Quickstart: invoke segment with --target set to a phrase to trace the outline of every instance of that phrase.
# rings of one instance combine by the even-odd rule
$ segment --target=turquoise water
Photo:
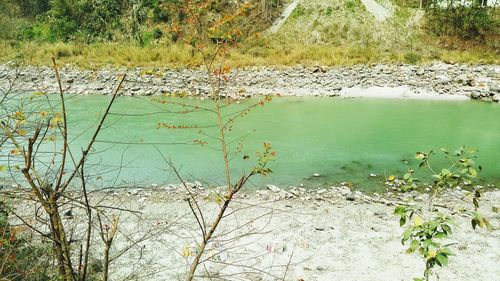
[[[415,152],[445,147],[452,150],[464,145],[479,149],[479,163],[484,167],[481,176],[488,183],[500,184],[500,105],[467,101],[453,101],[386,99],[348,99],[301,97],[275,98],[271,103],[256,108],[243,118],[237,120],[229,133],[231,164],[234,178],[252,167],[256,160],[255,151],[260,150],[263,142],[270,142],[277,153],[276,160],[270,164],[275,173],[266,177],[255,177],[251,184],[258,187],[268,183],[284,186],[301,184],[317,187],[347,181],[352,182],[356,188],[367,191],[383,189],[384,175],[403,175],[407,169],[406,160],[410,166],[416,167]],[[168,113],[187,109],[158,103],[147,97],[119,97],[113,108],[105,129],[100,136],[89,162],[87,174],[94,175],[93,185],[98,186],[165,183],[178,182],[162,157],[169,159],[176,165],[187,180],[198,180],[211,184],[221,184],[224,178],[222,158],[217,141],[208,135],[216,136],[214,115],[206,112],[197,112],[188,114]],[[76,96],[68,99],[69,119],[73,150],[77,155],[110,97],[101,96]],[[225,114],[236,112],[257,101],[253,99],[228,106],[223,110]],[[172,129],[158,128],[159,121],[174,125],[199,125],[197,129]],[[212,101],[182,100],[190,104],[211,107]],[[206,146],[195,144],[194,139],[208,142]],[[244,155],[250,156],[249,160],[243,160]],[[372,172],[378,177],[369,177]],[[316,172],[322,176],[313,177]]]

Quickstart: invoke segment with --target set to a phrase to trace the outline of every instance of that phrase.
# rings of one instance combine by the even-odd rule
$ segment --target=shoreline
[[[246,98],[265,95],[296,96],[317,96],[355,98],[390,98],[456,100],[476,99],[495,102],[500,102],[500,65],[478,65],[474,66],[455,64],[435,63],[430,65],[391,65],[387,64],[332,67],[298,67],[285,69],[254,67],[233,70],[222,84],[222,95],[234,98]],[[63,87],[66,93],[83,95],[96,94],[104,95],[112,93],[117,83],[117,75],[128,75],[120,95],[127,96],[147,96],[176,93],[189,96],[208,97],[209,90],[206,74],[203,70],[158,68],[104,69],[94,71],[68,67],[62,67],[60,71]],[[6,64],[0,64],[0,87],[6,87],[10,81],[16,81],[12,91],[21,92],[42,92],[51,93],[58,91],[53,70],[48,67],[38,67],[28,66],[24,68],[15,69]]]
[[[287,276],[278,280],[356,280],[360,281],[377,280],[408,280],[421,275],[425,267],[424,261],[417,255],[405,254],[407,247],[401,244],[401,236],[405,228],[399,227],[399,218],[393,214],[397,201],[361,196],[350,196],[346,189],[337,187],[324,191],[316,190],[309,200],[302,197],[276,198],[284,190],[273,190],[269,187],[263,194],[253,196],[243,193],[239,194],[230,206],[230,216],[222,223],[214,241],[207,250],[206,270],[215,277],[238,274],[245,280],[262,280],[270,276]],[[124,248],[129,250],[116,259],[110,269],[111,279],[122,280],[133,274],[136,280],[172,280],[183,279],[188,263],[196,249],[198,227],[187,202],[188,195],[180,188],[178,192],[165,191],[161,192],[138,191],[102,192],[90,194],[89,201],[100,205],[107,218],[118,217],[120,231],[114,243],[113,253],[120,253]],[[500,236],[499,213],[493,210],[500,202],[500,191],[483,192],[481,202],[481,213],[492,222],[493,231],[472,230],[469,216],[461,210],[465,207],[471,208],[470,198],[466,198],[463,191],[454,190],[435,200],[435,207],[444,214],[453,215],[455,219],[453,235],[446,240],[454,254],[448,266],[436,269],[442,280],[493,280],[500,272],[495,262],[500,256],[499,240]],[[216,197],[204,194],[204,189],[194,195],[198,200],[209,224],[218,209]],[[85,209],[75,208],[64,221],[75,226],[75,231],[85,226]],[[34,209],[30,203],[15,205],[17,212],[31,216]],[[255,272],[250,271],[238,262],[243,260],[260,270]],[[410,199],[405,203],[426,206],[425,198],[419,201]],[[99,245],[100,238],[94,233],[95,245]],[[60,212],[65,213],[69,207],[65,205]],[[105,206],[120,206],[106,210]],[[201,276],[199,280],[212,280]]]

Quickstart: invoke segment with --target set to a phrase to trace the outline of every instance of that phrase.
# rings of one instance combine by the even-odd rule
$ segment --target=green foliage
[[[405,54],[404,59],[406,63],[411,64],[416,64],[422,60],[422,56],[414,52],[409,52]]]
[[[455,0],[449,1],[447,6],[443,7],[442,1],[433,0],[426,10],[426,26],[429,31],[440,36],[456,36],[465,39],[484,39],[489,35],[494,35],[495,29],[497,32],[499,27],[497,7],[486,7],[482,6],[480,1],[474,1],[469,5],[464,5]]]
[[[450,217],[437,213],[433,219],[425,220],[421,209],[413,206],[396,206],[394,213],[399,216],[399,222],[401,227],[407,225],[402,237],[401,243],[409,245],[406,253],[417,253],[425,260],[426,266],[424,273],[424,278],[414,278],[414,280],[428,280],[434,267],[438,265],[442,267],[448,265],[448,258],[453,253],[445,246],[443,246],[436,240],[449,238],[452,233],[451,225],[454,223]],[[478,176],[478,172],[483,168],[475,164],[477,149],[468,149],[463,145],[456,150],[451,152],[443,148],[438,152],[432,150],[428,152],[417,152],[415,158],[420,160],[419,167],[431,171],[433,180],[432,193],[429,203],[429,209],[433,214],[435,211],[432,205],[433,199],[443,191],[454,188],[460,185],[471,185]],[[473,191],[466,194],[472,197],[472,202],[474,207],[474,211],[465,212],[471,217],[472,228],[475,229],[478,227],[491,230],[491,223],[479,213],[479,203],[481,196],[479,188],[475,188]],[[403,176],[404,181],[401,189],[403,192],[417,188],[418,179],[414,178],[414,170],[410,168],[407,173]],[[449,163],[438,169],[430,163],[431,160],[440,163]],[[441,159],[434,159],[440,155]]]
[[[34,18],[35,17],[46,12],[50,9],[50,0],[18,0],[17,4],[18,4],[21,16]]]
[[[270,144],[268,143],[264,143],[264,151],[262,152],[257,152],[258,162],[257,166],[253,168],[252,172],[253,176],[255,174],[259,174],[265,176],[273,172],[270,168],[267,167],[267,166],[269,162],[273,161],[276,154],[272,149]]]
[[[409,246],[405,253],[417,253],[425,260],[426,268],[423,274],[426,281],[432,273],[433,268],[437,265],[441,267],[448,265],[449,256],[453,254],[450,249],[438,242],[439,240],[448,238],[452,233],[451,225],[453,222],[450,217],[440,214],[430,220],[424,220],[421,210],[414,207],[397,206],[394,213],[400,217],[400,226],[408,225],[402,236],[401,244]],[[421,278],[416,278],[413,280],[425,280]],[[411,225],[408,221],[412,221]]]
[[[170,38],[175,42],[180,37],[179,28],[187,26],[187,21],[192,15],[187,11],[191,5],[187,1],[171,0],[22,0],[18,1],[10,0],[0,1],[0,28],[0,38],[30,41],[34,40],[51,42],[58,41],[77,41],[81,42],[110,41],[124,38],[134,40],[141,45],[145,44],[148,38],[143,37],[144,32],[153,28],[159,28],[164,33],[171,33],[165,38]],[[256,1],[257,5],[252,11],[254,15],[251,24],[246,24],[243,29],[253,30],[258,26],[260,31],[269,19],[273,19],[278,13],[282,3],[274,0],[263,3]],[[218,19],[224,14],[231,15],[245,4],[229,0],[219,1],[208,0],[204,1],[196,1],[197,5],[202,5],[204,10],[213,19]],[[265,16],[260,9],[261,5],[265,5]],[[159,33],[155,31],[153,38],[160,38]],[[39,32],[46,29],[50,32]],[[192,34],[182,34],[187,37]]]
[[[477,150],[468,148],[461,146],[456,150],[451,152],[443,148],[437,152],[433,150],[426,152],[418,152],[415,154],[415,158],[420,161],[419,168],[428,170],[431,172],[433,181],[432,187],[435,196],[447,189],[451,189],[461,185],[470,185],[478,179],[478,173],[482,170],[481,166],[476,164],[475,160],[477,157]],[[406,191],[417,188],[416,183],[418,179],[414,178],[414,169],[409,169],[407,174],[404,175],[404,183],[401,189],[402,191]],[[431,164],[431,160],[438,164],[445,163],[444,166],[438,167]]]

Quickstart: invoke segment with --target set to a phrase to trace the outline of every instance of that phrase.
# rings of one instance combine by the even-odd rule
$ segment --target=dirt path
[[[298,5],[300,1],[301,0],[294,0],[286,7],[283,13],[273,24],[269,29],[270,34],[271,33],[275,33],[279,31],[279,30],[283,25],[295,9]]]
[[[361,0],[361,1],[367,10],[369,12],[374,16],[376,20],[381,22],[385,20],[392,15],[390,11],[384,7],[373,0]]]

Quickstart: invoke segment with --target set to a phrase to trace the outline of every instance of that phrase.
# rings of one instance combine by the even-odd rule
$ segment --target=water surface
[[[266,177],[253,178],[252,185],[259,186],[269,183],[285,186],[290,185],[320,186],[349,181],[362,190],[376,190],[382,188],[385,175],[403,175],[408,166],[417,167],[414,152],[443,148],[455,149],[462,145],[479,149],[479,162],[483,167],[482,178],[491,183],[500,183],[500,105],[467,101],[453,101],[385,99],[340,99],[328,98],[296,97],[291,98],[276,98],[265,106],[256,108],[243,118],[237,120],[228,136],[231,150],[230,155],[234,175],[238,175],[251,168],[256,161],[255,152],[262,149],[262,142],[270,142],[278,155],[271,165],[274,173]],[[116,180],[117,185],[164,183],[177,182],[176,177],[165,162],[164,157],[173,162],[188,180],[198,180],[212,184],[220,184],[224,178],[222,160],[217,141],[212,138],[218,135],[211,125],[216,125],[213,113],[199,112],[187,114],[170,113],[165,110],[177,111],[187,109],[158,103],[149,98],[119,97],[113,109],[106,128],[100,136],[90,162],[101,165],[95,172],[104,185]],[[97,96],[77,96],[69,99],[68,105],[73,135],[78,135],[73,144],[79,147],[100,115],[109,97]],[[236,112],[255,102],[254,99],[231,105],[224,109],[225,114]],[[198,125],[198,129],[175,129],[157,128],[160,122],[172,125]],[[186,100],[190,104],[211,107],[212,101]],[[204,146],[196,144],[195,140],[208,143]],[[249,160],[243,160],[244,156],[250,156]]]
[[[266,177],[254,177],[251,186],[261,187],[267,184],[314,187],[325,186],[342,182],[351,182],[356,188],[367,191],[383,190],[386,176],[391,175],[402,176],[409,167],[417,168],[418,162],[414,158],[415,152],[445,147],[452,151],[462,145],[479,149],[478,163],[484,168],[480,176],[486,183],[500,184],[500,105],[468,101],[411,100],[401,99],[354,99],[299,97],[275,98],[272,102],[254,108],[243,117],[236,120],[227,134],[230,162],[234,179],[253,168],[257,160],[256,152],[262,150],[264,141],[270,143],[278,155],[270,165],[274,173]],[[98,187],[161,184],[179,182],[166,160],[170,161],[178,168],[185,179],[191,181],[199,180],[211,185],[221,185],[224,179],[224,169],[214,113],[200,110],[190,113],[185,112],[195,106],[213,109],[213,102],[194,99],[169,99],[168,101],[188,103],[189,107],[182,107],[168,103],[162,103],[148,97],[118,97],[86,165],[89,184]],[[72,96],[67,98],[68,118],[72,152],[76,159],[87,143],[110,98],[105,96]],[[224,105],[223,113],[227,120],[259,100],[249,99],[236,104]],[[167,129],[159,123],[175,126],[182,125],[197,128],[183,129]],[[41,151],[54,151],[54,142],[42,144]],[[57,96],[51,96],[52,105],[57,107]],[[429,179],[429,174],[419,173],[420,178]],[[37,98],[29,102],[35,107]],[[436,169],[442,168],[441,163],[436,163]],[[39,154],[49,157],[53,154]]]

